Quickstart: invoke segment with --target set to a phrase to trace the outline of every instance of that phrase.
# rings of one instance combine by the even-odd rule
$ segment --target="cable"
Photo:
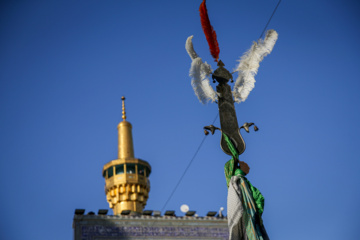
[[[162,209],[161,210],[162,213],[163,211],[172,197],[175,192],[180,184],[187,171],[195,158],[203,144],[206,138],[206,135],[205,135],[202,140],[198,147],[189,163],[186,168],[176,185],[172,192],[165,203]],[[219,114],[217,114],[212,123],[212,125],[214,124]]]
[[[263,30],[259,38],[260,40],[263,35],[270,22],[278,7],[281,1],[282,0],[279,0],[279,1],[272,14]]]

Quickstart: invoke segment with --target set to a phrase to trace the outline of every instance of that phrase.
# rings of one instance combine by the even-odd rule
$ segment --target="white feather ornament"
[[[271,52],[277,40],[278,36],[277,32],[274,30],[270,30],[266,32],[266,36],[264,40],[260,39],[256,42],[254,42],[251,48],[240,58],[239,63],[235,71],[238,71],[238,76],[234,86],[233,92],[234,100],[238,103],[242,102],[246,100],[250,92],[254,87],[255,82],[255,78],[254,78],[257,73],[259,66],[259,64],[263,59],[266,56]]]
[[[193,36],[191,36],[187,39],[185,47],[189,55],[192,60],[191,67],[189,73],[189,75],[192,79],[191,83],[195,93],[198,98],[200,102],[204,104],[211,100],[212,102],[217,100],[217,94],[211,86],[208,78],[212,71],[211,66],[205,62],[203,63],[201,58],[197,55],[193,47],[192,40]]]
[[[194,35],[190,36],[187,38],[185,47],[191,59],[193,60],[198,57],[198,56],[193,47],[192,41],[193,37],[193,36]]]

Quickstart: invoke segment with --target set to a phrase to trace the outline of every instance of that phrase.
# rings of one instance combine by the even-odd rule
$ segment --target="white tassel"
[[[191,83],[195,93],[198,98],[200,102],[204,104],[211,100],[213,102],[217,100],[217,94],[211,86],[208,78],[212,71],[211,66],[205,62],[204,64],[199,56],[198,56],[193,48],[192,40],[193,36],[191,36],[187,39],[185,47],[189,55],[192,60],[191,66],[189,74],[192,79]]]
[[[255,78],[254,78],[257,73],[259,67],[259,63],[263,60],[264,57],[270,54],[277,40],[278,36],[277,32],[274,30],[270,30],[266,32],[266,36],[264,40],[259,39],[259,41],[254,43],[250,49],[240,58],[239,63],[235,71],[238,71],[238,76],[234,86],[233,92],[234,100],[238,103],[242,102],[246,100],[250,92],[254,87],[255,82]]]

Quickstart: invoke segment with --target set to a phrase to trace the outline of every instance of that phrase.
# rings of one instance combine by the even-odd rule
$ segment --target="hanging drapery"
[[[229,231],[229,240],[270,240],[267,234],[261,218],[264,208],[264,198],[259,190],[253,186],[247,179],[244,172],[238,168],[234,172],[235,161],[238,161],[238,155],[236,149],[231,141],[226,134],[222,133],[233,155],[232,159],[227,162],[224,167],[226,180],[228,187],[227,212]]]

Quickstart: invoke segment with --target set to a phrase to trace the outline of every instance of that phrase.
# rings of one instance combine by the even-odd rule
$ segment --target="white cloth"
[[[228,220],[229,234],[229,240],[270,240],[263,225],[258,218],[257,212],[253,197],[249,188],[249,186],[245,178],[239,175],[231,177],[228,190],[227,209]]]
[[[243,206],[241,201],[242,197],[241,187],[240,189],[239,182],[240,178],[237,176],[233,176],[230,181],[228,190],[227,207],[227,212],[229,232],[229,240],[247,240],[246,230],[242,220],[242,218],[244,211]]]

